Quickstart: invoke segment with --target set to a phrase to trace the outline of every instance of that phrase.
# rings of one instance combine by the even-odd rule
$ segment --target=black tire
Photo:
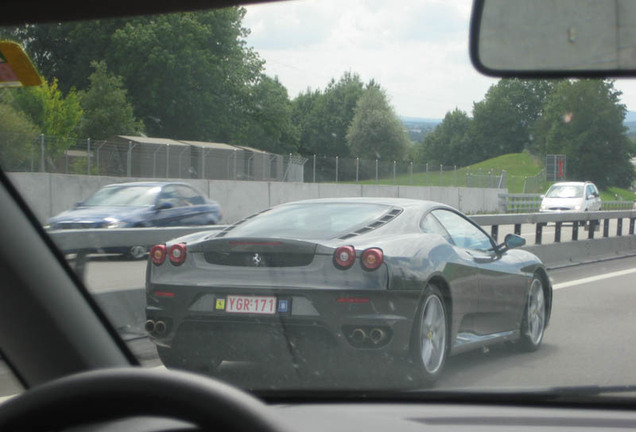
[[[543,286],[543,280],[539,275],[534,275],[529,288],[520,329],[520,346],[521,350],[528,352],[536,351],[542,343],[546,324],[546,309],[545,292]]]
[[[450,330],[446,304],[440,290],[435,285],[429,284],[424,291],[422,300],[415,318],[411,336],[411,358],[416,384],[430,385],[434,383],[442,373],[449,350],[449,338]]]

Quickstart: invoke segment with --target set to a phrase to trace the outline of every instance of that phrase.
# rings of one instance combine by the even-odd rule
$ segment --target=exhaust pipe
[[[386,335],[385,331],[379,328],[375,328],[370,331],[369,336],[370,340],[375,344],[377,344],[381,342],[385,339]]]
[[[164,336],[167,331],[167,326],[165,322],[163,321],[157,321],[154,329],[155,333],[159,336]]]
[[[147,320],[145,323],[145,331],[149,333],[153,333],[155,330],[156,326],[155,321],[151,320]]]
[[[366,332],[362,329],[358,328],[352,331],[351,338],[353,342],[358,343],[363,343],[367,336]]]

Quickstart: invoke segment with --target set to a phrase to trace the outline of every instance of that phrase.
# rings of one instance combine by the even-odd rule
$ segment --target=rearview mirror
[[[486,75],[523,77],[560,76],[609,76],[632,75],[636,74],[636,0],[534,0],[475,0],[471,25],[471,39],[470,44],[471,58],[476,68]]]

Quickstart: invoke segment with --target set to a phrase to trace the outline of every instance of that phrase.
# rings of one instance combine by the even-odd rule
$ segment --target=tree
[[[299,131],[299,153],[307,155],[315,154],[313,151],[313,136],[315,132],[312,125],[315,121],[313,117],[314,110],[319,100],[322,96],[322,91],[308,89],[300,94],[292,101],[292,111],[291,115],[292,121]]]
[[[443,120],[432,132],[425,136],[418,148],[417,160],[421,162],[431,162],[435,164],[453,165],[466,166],[479,161],[478,153],[474,151],[474,146],[470,135],[472,124],[472,119],[464,112],[456,108],[455,110],[446,114]]]
[[[300,150],[301,154],[310,155],[317,154],[321,155],[346,157],[350,153],[346,137],[348,128],[351,124],[358,101],[364,92],[364,85],[359,76],[346,71],[337,83],[333,78],[323,93],[311,96],[305,96],[305,98],[314,98],[311,111],[307,113],[307,117],[301,120],[301,141]],[[294,103],[298,106],[299,102]]]
[[[33,148],[33,144],[37,136],[40,132],[27,116],[6,103],[0,101],[0,166],[6,170],[20,170],[25,166]]]
[[[623,122],[626,111],[625,106],[620,103],[621,92],[615,89],[612,81],[592,80],[578,80],[574,81],[564,80],[558,84],[546,103],[544,113],[536,128],[536,147],[544,154],[548,153],[563,154],[567,155],[567,175],[570,179],[594,181],[601,188],[612,186],[629,187],[635,177],[634,168],[630,161],[630,145]]]
[[[137,118],[143,120],[149,135],[185,139],[222,141],[229,142],[240,127],[244,116],[249,114],[250,88],[258,82],[263,62],[254,51],[246,46],[245,38],[249,31],[242,27],[245,8],[227,8],[193,13],[183,13],[102,21],[94,23],[72,23],[23,26],[13,30],[12,35],[26,45],[40,71],[51,80],[54,75],[60,77],[61,88],[68,89],[74,86],[82,90],[89,88],[90,62],[104,60],[112,73],[122,77]]]
[[[124,76],[127,88],[136,108],[137,117],[143,119],[150,135],[187,139],[224,141],[228,142],[240,126],[244,115],[249,109],[251,87],[258,81],[263,63],[251,49],[246,48],[244,38],[249,32],[240,25],[246,11],[240,7],[194,13],[186,13],[134,19],[115,32],[112,41],[117,50],[112,55],[114,63],[108,62],[116,73]]]
[[[496,84],[491,86],[483,100],[473,105],[473,122],[470,134],[474,144],[475,157],[480,160],[504,154],[520,152],[533,146],[532,130],[536,121],[542,114],[543,107],[548,96],[552,91],[554,85],[553,81],[539,80],[502,79]]]
[[[292,107],[286,89],[278,80],[262,75],[259,81],[252,89],[248,111],[241,128],[233,140],[236,145],[243,145],[281,154],[297,153],[299,135],[298,129],[292,121]]]
[[[15,107],[24,112],[40,129],[43,134],[59,137],[70,138],[75,138],[79,121],[83,114],[77,92],[72,88],[65,96],[58,87],[57,78],[50,83],[45,80],[41,86],[15,89],[14,100]]]
[[[132,106],[127,98],[127,92],[124,88],[122,78],[111,74],[107,70],[106,62],[92,62],[94,72],[89,76],[90,84],[88,90],[79,94],[84,114],[79,126],[79,136],[85,138],[104,139],[116,135],[137,135],[143,131],[143,123],[135,119]]]
[[[39,72],[50,81],[57,77],[60,90],[66,93],[72,88],[85,89],[89,86],[89,77],[92,72],[91,61],[109,60],[108,56],[112,48],[112,35],[130,19],[109,19],[103,20],[40,24],[28,24],[14,28],[4,28],[6,37],[17,40],[24,46]]]
[[[351,153],[354,156],[366,159],[379,159],[392,161],[403,160],[409,144],[409,139],[400,120],[389,103],[385,93],[379,86],[372,83],[366,90],[358,102],[353,119],[346,136]]]

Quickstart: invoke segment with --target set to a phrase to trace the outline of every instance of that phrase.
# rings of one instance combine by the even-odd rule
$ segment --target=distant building
[[[248,147],[218,143],[120,135],[103,142],[95,142],[92,147],[92,156],[100,174],[133,177],[156,178],[183,178],[272,181],[303,181],[303,166],[306,159],[278,155]]]

